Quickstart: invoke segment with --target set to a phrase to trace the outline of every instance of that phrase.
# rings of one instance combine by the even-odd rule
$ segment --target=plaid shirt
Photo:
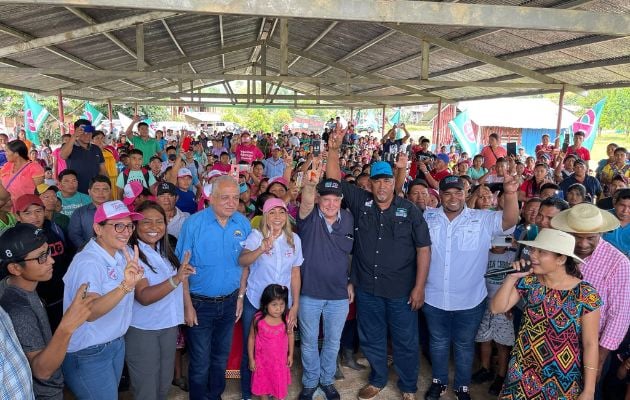
[[[592,254],[584,259],[585,263],[580,268],[584,276],[584,280],[592,284],[596,288],[604,303],[601,308],[600,329],[600,346],[610,350],[616,350],[624,338],[630,323],[630,260],[613,246],[601,238]]]
[[[10,318],[6,312],[0,307],[0,399],[23,399],[25,400],[34,399],[31,370],[28,361],[16,336]]]

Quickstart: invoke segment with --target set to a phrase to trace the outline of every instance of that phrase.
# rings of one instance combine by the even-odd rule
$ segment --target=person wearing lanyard
[[[184,224],[180,233],[175,254],[181,259],[186,251],[190,251],[190,264],[196,269],[196,274],[189,277],[191,304],[184,303],[185,322],[189,326],[187,340],[190,360],[189,369],[189,390],[190,399],[219,400],[226,386],[225,375],[235,322],[240,316],[242,309],[242,301],[237,303],[242,269],[237,262],[242,249],[242,243],[252,230],[246,217],[236,212],[239,201],[239,191],[238,182],[230,176],[220,176],[213,183],[211,198],[212,206],[196,213],[188,218]]]
[[[251,372],[248,368],[249,359],[247,349],[247,340],[254,317],[260,306],[260,302],[263,291],[269,285],[274,283],[290,288],[287,307],[289,311],[287,317],[287,328],[292,331],[297,322],[299,303],[299,293],[301,285],[300,267],[303,261],[301,242],[297,234],[293,233],[288,216],[287,207],[283,200],[276,198],[268,198],[263,205],[263,214],[260,225],[260,230],[252,230],[244,243],[244,248],[239,258],[239,263],[244,267],[241,282],[240,294],[245,294],[244,298],[239,297],[238,302],[242,303],[243,347],[243,356],[241,366],[241,381],[242,399],[251,399]]]
[[[503,177],[504,201],[503,211],[469,209],[465,203],[464,183],[460,177],[450,176],[440,181],[441,208],[425,210],[424,217],[429,227],[431,238],[431,261],[426,286],[426,302],[423,308],[429,327],[432,368],[432,383],[424,398],[428,400],[437,400],[446,391],[448,380],[448,368],[450,348],[454,348],[455,372],[455,393],[458,400],[470,400],[468,389],[471,379],[475,347],[475,336],[485,311],[487,291],[484,277],[488,263],[488,251],[492,238],[512,229],[518,221],[519,213],[517,196],[518,182],[506,172]]]
[[[392,169],[388,163],[380,161],[372,164],[370,171],[372,193],[362,190],[351,184],[341,181],[341,188],[355,222],[355,239],[350,278],[355,290],[355,298],[357,305],[360,346],[372,368],[368,383],[359,391],[358,398],[362,400],[374,399],[388,382],[387,354],[387,335],[389,330],[392,342],[394,365],[399,378],[398,385],[404,400],[415,398],[419,368],[419,348],[417,311],[424,303],[424,287],[429,267],[431,242],[428,229],[420,210],[407,200],[394,195],[394,181]],[[341,180],[339,156],[339,149],[343,133],[338,128],[329,139],[329,149],[326,176],[331,179]]]
[[[86,294],[99,296],[92,303],[91,314],[87,322],[80,326],[72,335],[62,367],[67,387],[79,398],[110,400],[118,397],[118,386],[122,373],[125,349],[123,338],[130,324],[132,316],[133,296],[129,295],[143,275],[143,269],[139,265],[138,247],[131,255],[127,243],[135,227],[132,221],[144,218],[141,214],[131,212],[120,200],[102,203],[96,210],[93,227],[96,235],[75,257],[63,279],[65,284],[63,306],[65,312],[73,301],[80,285],[87,282],[89,287]]]
[[[166,213],[156,202],[145,201],[135,210],[145,218],[135,222],[136,228],[129,241],[130,246],[138,246],[140,263],[146,274],[138,283],[135,291],[131,324],[125,336],[126,358],[130,376],[132,392],[135,400],[166,400],[171,383],[175,360],[178,325],[184,323],[184,299],[190,300],[188,292],[185,288],[188,275],[195,272],[188,262],[190,255],[186,253],[181,265],[170,246],[166,232]]]

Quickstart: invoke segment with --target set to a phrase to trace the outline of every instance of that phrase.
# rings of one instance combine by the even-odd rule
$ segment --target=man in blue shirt
[[[627,256],[630,256],[630,189],[627,188],[616,191],[614,195],[614,209],[610,211],[620,220],[620,227],[612,231],[606,233],[601,237]]]
[[[280,157],[281,153],[281,149],[279,145],[274,145],[272,149],[272,157],[266,159],[263,162],[265,166],[264,172],[265,176],[271,179],[279,176],[283,176],[286,166],[283,159]]]
[[[191,252],[190,264],[196,268],[196,274],[189,277],[190,301],[185,301],[185,319],[188,326],[188,342],[190,359],[189,370],[189,386],[191,399],[219,400],[225,388],[225,373],[232,340],[233,327],[242,310],[241,296],[238,292],[242,269],[237,262],[242,249],[242,243],[251,231],[250,223],[245,217],[236,211],[239,203],[239,185],[231,176],[222,176],[213,181],[212,206],[189,217],[184,224],[180,233],[176,250],[177,255],[181,260],[186,252]]]

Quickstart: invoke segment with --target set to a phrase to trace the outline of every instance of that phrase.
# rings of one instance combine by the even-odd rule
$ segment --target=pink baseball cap
[[[268,181],[269,186],[270,186],[275,183],[279,183],[283,185],[286,188],[284,189],[288,189],[289,185],[289,182],[282,176],[278,176],[273,178]]]
[[[263,206],[263,213],[267,213],[274,208],[279,207],[283,208],[283,209],[287,210],[287,207],[283,200],[278,198],[270,198],[265,201],[265,202]]]
[[[143,191],[143,186],[141,182],[137,181],[133,181],[126,184],[123,191],[123,203],[128,206],[132,204],[135,200]]]
[[[140,220],[145,217],[141,214],[129,211],[128,207],[122,202],[118,200],[106,202],[98,206],[94,216],[94,223],[100,223],[109,220],[115,220],[124,218],[129,217],[134,221]]]
[[[216,177],[225,175],[227,174],[223,172],[218,170],[212,170],[208,173],[207,178],[208,179],[212,179]]]

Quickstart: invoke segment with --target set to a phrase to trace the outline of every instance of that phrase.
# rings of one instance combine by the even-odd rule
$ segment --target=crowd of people
[[[361,400],[377,399],[393,367],[402,400],[417,399],[421,354],[431,363],[431,384],[419,395],[428,400],[438,400],[451,386],[458,400],[471,399],[470,386],[490,382],[488,393],[501,399],[630,399],[630,186],[628,150],[611,142],[604,161],[591,160],[580,131],[565,146],[543,135],[534,155],[508,153],[494,132],[479,154],[459,153],[456,145],[431,147],[430,138],[412,139],[404,124],[395,125],[380,138],[362,135],[331,117],[323,132],[249,133],[157,130],[152,138],[147,124],[135,117],[125,133],[114,139],[81,118],[74,123],[74,134],[64,134],[57,149],[0,134],[0,367],[0,399],[62,399],[66,390],[79,399],[115,399],[124,374],[135,399],[166,399],[172,384],[188,392],[191,399],[221,400],[231,351],[239,353],[241,399],[287,399],[292,369],[301,364],[300,400],[312,400],[318,391],[328,400],[341,399],[335,383],[346,367],[362,371],[359,354],[368,361],[370,372],[356,397]],[[183,373],[183,351],[188,353],[187,378]],[[451,359],[454,375],[449,383]]]

